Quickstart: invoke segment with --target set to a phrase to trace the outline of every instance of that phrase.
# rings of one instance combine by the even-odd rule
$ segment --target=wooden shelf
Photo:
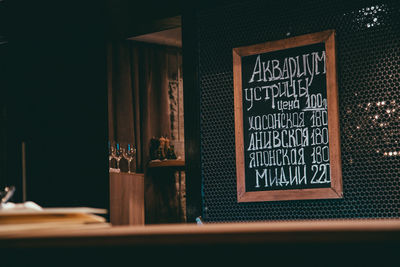
[[[154,168],[171,167],[184,167],[185,165],[185,161],[183,160],[165,160],[161,161],[150,161],[148,165],[148,168]]]

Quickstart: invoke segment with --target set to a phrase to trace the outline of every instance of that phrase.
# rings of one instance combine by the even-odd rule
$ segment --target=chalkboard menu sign
[[[327,31],[233,49],[234,92],[235,100],[235,129],[238,202],[342,198],[342,187],[337,89],[335,45],[335,30]]]

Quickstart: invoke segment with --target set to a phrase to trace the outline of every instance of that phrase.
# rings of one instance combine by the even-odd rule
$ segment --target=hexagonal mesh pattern
[[[287,220],[303,219],[399,217],[400,213],[400,97],[400,24],[400,1],[382,1],[378,3],[367,1],[328,1],[310,0],[289,8],[287,1],[266,1],[260,0],[234,4],[210,10],[202,10],[197,14],[198,24],[197,32],[199,59],[199,74],[201,94],[201,144],[203,191],[203,217],[208,222],[227,221]],[[342,158],[344,198],[332,200],[309,200],[243,203],[237,203],[234,126],[232,52],[232,48],[326,30],[335,28],[336,32]]]

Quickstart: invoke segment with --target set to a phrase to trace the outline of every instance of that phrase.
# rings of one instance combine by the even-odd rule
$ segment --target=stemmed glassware
[[[123,156],[128,162],[128,173],[131,173],[131,162],[134,158],[136,154],[136,150],[134,146],[135,145],[127,144],[127,148],[125,149],[124,147],[123,152]]]
[[[128,164],[128,173],[131,173],[136,171],[136,165],[135,163],[132,169],[131,166],[131,162],[135,160],[136,154],[136,149],[134,145],[129,143],[125,144],[124,142],[122,145],[118,142],[113,141],[109,141],[108,144],[109,166],[110,170],[119,172],[121,171],[120,166],[120,161],[122,158],[126,159],[126,160]],[[112,167],[113,162],[112,161],[114,158],[116,162],[116,168],[115,170],[113,165]]]
[[[112,154],[115,159],[116,159],[117,163],[117,169],[120,170],[119,164],[122,157],[122,152],[123,152],[122,148],[121,148],[119,143],[116,143],[116,145],[115,149]]]
[[[112,160],[114,157],[116,148],[114,143],[111,143],[109,140],[108,144],[108,148],[109,162],[109,168],[112,168]]]

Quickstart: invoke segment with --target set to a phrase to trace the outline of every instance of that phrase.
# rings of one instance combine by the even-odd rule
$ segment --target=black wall
[[[191,40],[195,40],[195,45],[191,53],[197,57],[191,63],[198,76],[192,77],[191,99],[195,102],[196,93],[199,97],[199,149],[196,155],[200,155],[200,167],[190,183],[188,173],[188,207],[196,207],[195,202],[190,202],[190,191],[196,192],[202,203],[201,210],[205,221],[236,221],[347,218],[366,218],[399,217],[400,213],[399,153],[400,83],[400,4],[396,1],[319,1],[309,0],[296,3],[286,1],[243,1],[211,8],[199,7],[194,11]],[[344,198],[333,200],[314,200],[244,203],[237,203],[234,126],[232,52],[232,48],[322,31],[335,28],[336,33],[341,146]]]
[[[86,1],[77,3],[53,1],[6,1],[9,9],[8,24],[9,47],[8,60],[7,116],[7,184],[17,185],[17,192],[13,201],[22,201],[21,166],[21,142],[26,142],[27,200],[32,200],[43,206],[86,206],[108,208],[107,109],[105,26],[105,3],[101,1]]]

